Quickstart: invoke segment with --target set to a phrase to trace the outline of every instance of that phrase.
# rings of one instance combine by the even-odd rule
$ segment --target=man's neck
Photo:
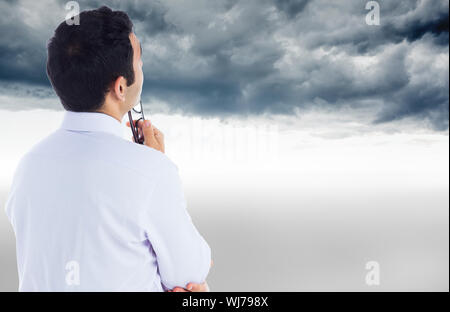
[[[106,114],[114,118],[120,122],[121,124],[122,119],[124,114],[121,113],[115,110],[107,109],[104,104],[100,109],[97,110],[97,112]]]

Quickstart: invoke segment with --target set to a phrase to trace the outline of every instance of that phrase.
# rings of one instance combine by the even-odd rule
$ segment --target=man
[[[211,249],[196,229],[187,211],[177,166],[164,154],[164,135],[148,120],[137,123],[144,136],[144,146],[122,138],[121,120],[126,113],[139,102],[143,83],[143,75],[140,43],[132,30],[132,23],[124,12],[102,7],[96,10],[81,12],[79,25],[60,24],[48,44],[47,74],[66,111],[60,128],[32,148],[21,160],[16,171],[6,206],[6,213],[15,230],[20,291],[208,291],[206,279],[211,263]]]

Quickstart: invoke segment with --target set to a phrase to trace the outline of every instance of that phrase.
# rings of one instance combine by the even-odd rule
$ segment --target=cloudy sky
[[[449,3],[445,0],[426,0],[380,1],[380,26],[368,26],[365,21],[367,1],[357,0],[336,1],[308,0],[216,1],[196,0],[187,1],[78,1],[81,10],[96,8],[103,4],[126,11],[133,21],[144,50],[144,100],[155,112],[163,110],[211,117],[248,116],[265,114],[300,115],[311,108],[334,112],[346,107],[346,117],[358,120],[362,111],[368,125],[410,119],[419,126],[439,131],[448,130],[449,85],[448,46],[449,41],[448,22]],[[0,8],[3,14],[0,24],[0,82],[3,96],[29,96],[40,100],[24,103],[1,101],[0,108],[20,109],[38,106],[59,109],[45,73],[46,43],[55,28],[66,16],[65,1],[31,1],[9,0],[0,2]]]
[[[100,1],[78,1],[81,11],[105,5],[128,12],[142,45],[145,76],[143,98],[146,114],[166,135],[166,152],[179,166],[193,219],[212,247],[215,265],[210,284],[216,290],[372,290],[364,283],[365,263],[369,260],[379,261],[384,271],[382,290],[448,290],[449,118],[449,0],[380,0],[380,25],[366,25],[366,0],[238,0]],[[63,117],[62,107],[52,89],[45,73],[46,43],[68,12],[64,0],[0,0],[0,181],[0,207],[4,204],[13,173],[19,159],[33,145],[58,127]],[[15,267],[14,236],[4,216],[0,214],[0,290],[17,290]],[[124,128],[124,135],[130,137],[129,129]],[[245,260],[236,256],[245,253]]]

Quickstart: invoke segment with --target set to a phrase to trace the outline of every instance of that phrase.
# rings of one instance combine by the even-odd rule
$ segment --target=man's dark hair
[[[48,47],[47,74],[54,89],[66,110],[78,112],[93,112],[102,106],[110,85],[120,76],[125,77],[128,86],[134,83],[133,56],[133,49],[129,38],[133,25],[127,14],[121,11],[114,11],[102,5],[99,9],[81,12],[79,16],[80,25],[68,25],[65,20],[58,26],[49,42]]]

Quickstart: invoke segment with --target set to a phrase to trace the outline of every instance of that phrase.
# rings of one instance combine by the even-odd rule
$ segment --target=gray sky
[[[274,1],[270,0],[220,1],[133,1],[79,1],[82,10],[96,8],[103,4],[126,11],[132,19],[143,46],[145,80],[143,93],[147,116],[165,133],[167,154],[179,167],[193,219],[212,247],[215,262],[210,279],[212,290],[309,290],[420,290],[448,291],[449,87],[449,65],[448,0],[381,0],[381,26],[368,26],[365,22],[367,0]],[[22,155],[59,126],[63,117],[62,106],[51,88],[45,73],[46,44],[56,26],[66,17],[65,1],[47,0],[34,1],[0,0],[0,140],[2,147],[0,166],[0,208],[3,208],[15,168]],[[4,214],[0,213],[0,290],[17,290],[17,279],[14,234]],[[365,263],[370,260],[380,261],[382,270],[382,284],[378,289],[365,285]],[[124,125],[124,135],[130,139],[131,132]]]
[[[440,131],[448,131],[449,115],[449,42],[448,21],[449,3],[445,0],[425,0],[379,1],[381,26],[368,26],[365,21],[367,1],[283,0],[213,1],[197,0],[190,1],[78,1],[82,10],[96,8],[104,4],[127,12],[133,21],[136,33],[142,42],[143,48],[145,82],[143,96],[145,103],[163,103],[169,111],[177,111],[187,115],[214,117],[269,115],[300,115],[307,110],[339,111],[344,108],[347,119],[357,118],[364,112],[368,124],[386,123],[407,118],[422,127]],[[38,107],[60,109],[45,73],[46,44],[56,26],[62,21],[67,13],[64,8],[66,1],[9,1],[0,1],[0,9],[3,13],[0,24],[0,92],[14,100],[0,100],[0,108],[17,110]],[[13,98],[32,99],[36,101],[18,101]]]

